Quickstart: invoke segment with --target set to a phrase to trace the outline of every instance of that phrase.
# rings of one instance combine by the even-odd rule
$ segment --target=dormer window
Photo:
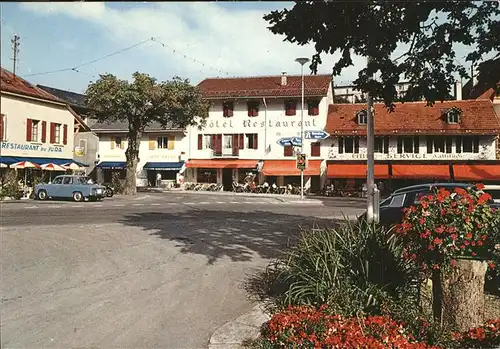
[[[311,100],[309,101],[308,102],[308,115],[313,116],[319,115],[319,101],[317,100]]]
[[[289,100],[285,101],[285,115],[290,116],[296,115],[296,109],[297,101],[295,100]]]
[[[453,108],[446,109],[444,112],[445,117],[448,124],[456,124],[460,123],[460,117],[462,113],[462,111],[460,108],[456,107],[451,107]]]
[[[367,111],[363,109],[364,110],[357,111],[356,114],[357,123],[360,125],[366,125],[367,123]]]
[[[248,112],[248,116],[253,117],[254,117],[258,116],[259,110],[259,102],[257,101],[248,101],[247,104]]]
[[[232,117],[233,115],[234,107],[234,103],[232,102],[224,102],[223,105],[223,116],[226,117]]]

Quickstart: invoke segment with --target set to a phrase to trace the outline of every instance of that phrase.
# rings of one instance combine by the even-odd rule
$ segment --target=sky
[[[293,60],[298,57],[311,57],[315,51],[313,46],[301,46],[283,41],[283,37],[272,33],[267,29],[268,23],[261,17],[275,9],[291,8],[294,2],[138,2],[134,3],[120,2],[30,2],[21,3],[9,2],[1,4],[1,66],[11,71],[13,66],[11,39],[15,33],[20,36],[19,57],[17,74],[33,83],[83,93],[90,82],[98,79],[99,74],[110,73],[122,79],[130,79],[133,72],[137,71],[147,73],[160,80],[168,80],[175,76],[187,78],[195,84],[208,77],[278,75],[284,72],[291,74],[300,74],[300,65]],[[348,84],[357,77],[357,72],[367,64],[364,57],[353,57],[354,66],[344,69],[341,76],[335,78],[335,85]],[[330,74],[335,56],[325,56],[318,72]],[[48,74],[40,74],[64,69],[68,71]],[[97,60],[102,57],[114,53],[111,57]],[[96,60],[93,64],[84,64]],[[76,71],[69,69],[77,67]]]

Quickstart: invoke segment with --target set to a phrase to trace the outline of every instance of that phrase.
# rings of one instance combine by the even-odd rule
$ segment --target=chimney
[[[281,81],[281,86],[286,86],[287,84],[287,77],[286,72],[282,72]]]
[[[462,85],[460,81],[456,81],[455,84],[455,99],[459,101],[462,100]]]

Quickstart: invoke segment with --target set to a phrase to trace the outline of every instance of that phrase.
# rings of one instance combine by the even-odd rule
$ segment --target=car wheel
[[[37,198],[42,201],[47,199],[48,197],[47,191],[45,190],[39,190],[37,194]]]
[[[84,198],[82,193],[80,192],[74,192],[72,196],[74,201],[79,202],[83,201]]]
[[[114,194],[112,189],[108,188],[106,190],[106,196],[108,197],[112,197]]]

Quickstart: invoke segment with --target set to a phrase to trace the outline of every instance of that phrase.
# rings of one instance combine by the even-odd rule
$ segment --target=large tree
[[[126,152],[126,178],[124,190],[125,194],[133,195],[137,193],[136,186],[136,175],[139,158],[139,147],[142,136],[147,127],[154,123],[158,123],[165,128],[178,128],[183,129],[191,125],[197,125],[204,121],[208,115],[208,105],[202,98],[200,91],[187,80],[176,77],[169,81],[159,82],[154,78],[146,74],[135,72],[133,76],[133,81],[121,80],[111,74],[102,74],[97,81],[90,83],[86,91],[86,101],[91,111],[90,117],[94,118],[101,122],[123,121],[128,123],[128,131],[127,135],[128,145]]]
[[[410,82],[411,87],[407,96],[407,100],[424,99],[431,102],[447,99],[457,75],[467,79],[469,71],[457,61],[463,57],[457,54],[458,43],[472,48],[464,60],[477,65],[480,81],[490,87],[495,87],[500,78],[500,10],[498,1],[416,1],[412,0],[392,1],[352,1],[338,0],[316,1],[297,1],[292,9],[274,11],[264,16],[272,33],[285,35],[285,40],[299,45],[314,44],[316,51],[312,58],[310,68],[315,74],[321,62],[321,55],[340,52],[340,58],[334,62],[333,75],[339,75],[343,69],[353,64],[352,53],[371,58],[369,65],[360,71],[353,85],[365,92],[369,91],[376,99],[382,99],[389,105],[397,99],[394,84],[403,79]],[[395,58],[399,47],[405,47],[405,52]],[[380,74],[377,81],[371,79],[374,73]]]

